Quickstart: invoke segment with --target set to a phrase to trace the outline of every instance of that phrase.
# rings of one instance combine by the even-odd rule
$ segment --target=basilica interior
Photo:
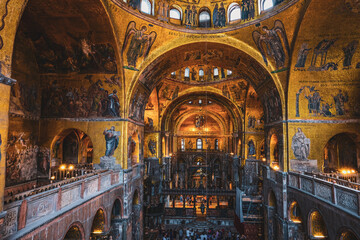
[[[128,240],[183,239],[305,240],[310,239],[345,240],[360,240],[360,0],[61,0],[0,0],[0,239],[42,240],[99,239]]]

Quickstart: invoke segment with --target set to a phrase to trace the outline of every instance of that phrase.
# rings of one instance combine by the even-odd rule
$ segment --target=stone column
[[[4,194],[5,185],[6,161],[6,147],[8,139],[9,118],[9,114],[10,94],[11,86],[17,82],[12,79],[7,77],[0,73],[0,229],[4,221],[5,213],[3,212]]]

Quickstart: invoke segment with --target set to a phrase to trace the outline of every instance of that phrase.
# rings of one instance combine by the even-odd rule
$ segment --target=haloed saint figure
[[[113,156],[114,152],[117,147],[119,143],[119,141],[120,131],[115,131],[115,127],[113,126],[109,129],[111,130],[105,129],[103,133],[105,135],[106,145],[106,149],[105,156],[109,156],[107,157]]]

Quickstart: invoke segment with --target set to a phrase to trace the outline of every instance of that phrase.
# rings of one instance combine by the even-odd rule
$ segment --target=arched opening
[[[63,129],[65,118],[101,118],[108,114],[108,106],[100,104],[100,96],[107,101],[109,95],[115,88],[108,86],[103,79],[86,79],[85,76],[96,74],[117,74],[117,53],[111,24],[102,2],[98,0],[91,1],[79,0],[58,1],[50,0],[45,3],[40,0],[35,0],[22,3],[21,19],[13,30],[18,26],[15,37],[11,61],[11,77],[18,81],[11,89],[10,98],[8,139],[20,139],[9,144],[6,174],[6,185],[21,184],[25,186],[31,183],[31,187],[38,186],[50,181],[49,176],[50,167],[60,166],[63,160],[69,163],[84,164],[92,162],[92,142],[85,139],[77,139],[77,146],[65,145],[70,142],[76,142],[73,133],[65,140],[64,153],[62,143],[56,143],[61,149],[54,144],[50,147],[48,142],[55,134],[56,129]],[[105,85],[99,87],[100,82]],[[35,185],[32,181],[39,181]]]
[[[170,18],[178,20],[181,20],[181,15],[180,11],[176,8],[172,8],[170,11]]]
[[[202,139],[197,139],[196,144],[196,149],[198,150],[202,150],[203,146],[203,142]]]
[[[141,218],[140,213],[141,215],[141,207],[138,190],[135,190],[132,201],[131,224],[132,228],[132,239],[136,240],[140,240],[141,238],[141,224],[140,222]]]
[[[170,17],[170,23],[177,25],[181,25],[182,24],[183,16],[183,12],[181,7],[177,5],[172,5],[170,11],[169,15]]]
[[[339,235],[337,239],[340,240],[359,240],[359,239],[355,234],[353,231],[349,230],[343,230]]]
[[[111,235],[113,239],[123,239],[124,237],[124,230],[123,232],[124,227],[122,223],[122,210],[121,203],[119,199],[116,199],[113,205],[113,207],[111,213]]]
[[[262,10],[264,10],[264,11],[269,9],[273,7],[274,5],[274,4],[273,0],[263,0],[262,3]]]
[[[357,158],[357,152],[359,148],[356,143],[356,136],[348,133],[341,133],[336,135],[329,140],[325,146],[324,151],[324,172],[337,172],[349,174],[353,174],[358,172],[359,162]]]
[[[235,3],[231,3],[228,8],[228,21],[230,24],[238,22],[241,20],[241,9],[239,4]]]
[[[51,148],[51,167],[57,167],[62,164],[70,165],[84,165],[92,163],[93,153],[93,144],[90,138],[87,134],[80,130],[76,129],[68,129],[64,130],[54,138]]]
[[[328,235],[326,226],[323,218],[321,214],[317,211],[312,211],[309,217],[309,226],[310,236],[317,239],[327,239],[327,235]]]
[[[289,235],[292,236],[296,239],[305,239],[305,234],[303,226],[302,218],[300,208],[297,202],[295,201],[293,201],[290,205],[288,212],[289,220],[290,220],[289,229]]]
[[[141,12],[146,14],[151,15],[152,11],[152,6],[150,1],[148,0],[141,0],[140,9]]]
[[[64,240],[70,240],[77,239],[81,240],[85,239],[84,233],[81,226],[78,224],[73,224],[69,229],[65,235]]]
[[[103,209],[99,209],[96,213],[93,219],[91,230],[91,238],[94,239],[98,239],[102,237],[100,236],[104,236],[106,235],[105,230],[106,224],[106,220],[105,213]]]
[[[289,212],[290,220],[295,223],[302,223],[301,214],[300,209],[297,202],[295,201],[290,204]]]
[[[210,10],[207,8],[202,8],[204,9],[200,9],[199,14],[199,27],[202,28],[207,28],[211,27],[211,17]]]
[[[269,235],[267,239],[277,239],[277,217],[276,219],[277,211],[277,200],[274,191],[270,190],[269,194],[268,195],[268,213],[267,211],[268,217],[268,222],[267,226],[268,228],[265,234]]]
[[[229,218],[234,204],[232,197],[219,194],[207,195],[201,193],[202,189],[214,191],[234,191],[235,182],[234,155],[241,149],[239,145],[243,136],[242,121],[243,117],[240,108],[247,108],[242,105],[248,91],[252,93],[251,98],[255,98],[256,86],[255,82],[245,80],[239,77],[240,71],[252,75],[252,79],[256,79],[255,75],[235,62],[238,57],[248,60],[252,57],[242,58],[236,54],[237,50],[232,48],[228,49],[230,54],[222,48],[221,53],[214,43],[201,44],[188,44],[169,51],[155,60],[155,65],[150,64],[139,72],[139,83],[134,82],[132,93],[128,95],[129,109],[135,109],[131,106],[144,106],[137,100],[140,93],[144,94],[145,98],[156,99],[159,109],[145,108],[145,118],[151,117],[154,121],[154,131],[145,130],[145,139],[157,139],[158,144],[167,150],[159,151],[158,159],[148,157],[144,159],[153,171],[148,171],[144,185],[148,186],[144,191],[145,227],[153,228],[156,221],[152,214],[165,207],[163,214],[164,225],[175,225],[175,220],[172,216],[187,216],[200,217],[225,215]],[[251,105],[252,111],[263,112],[260,99],[258,104]],[[211,81],[215,77],[218,82],[199,81],[202,74],[204,70],[204,78],[208,79],[209,74]],[[232,78],[226,78],[227,69],[231,69]],[[194,162],[195,156],[202,156],[203,161]],[[183,79],[173,79],[174,72]],[[160,189],[167,194],[161,196],[157,194]],[[165,174],[158,174],[157,168],[162,169]],[[253,140],[254,145],[260,137],[255,136]],[[144,70],[149,75],[142,75]],[[172,60],[176,54],[177,61]],[[262,67],[258,66],[257,70],[261,71]],[[141,122],[141,117],[135,120]],[[244,139],[250,139],[247,134]],[[143,90],[143,85],[148,88]],[[197,192],[195,197],[193,191]],[[234,221],[230,219],[229,224]],[[129,113],[131,119],[131,111]]]

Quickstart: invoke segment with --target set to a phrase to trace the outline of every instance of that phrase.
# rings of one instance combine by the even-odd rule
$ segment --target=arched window
[[[175,78],[176,76],[176,72],[172,72],[171,75],[172,78]]]
[[[218,139],[215,139],[215,150],[219,150],[219,148]]]
[[[196,144],[197,150],[202,150],[203,143],[201,139],[197,139],[197,146]]]
[[[227,76],[231,76],[232,75],[232,71],[231,70],[227,70]]]
[[[313,211],[310,215],[310,219],[309,223],[310,227],[310,233],[311,237],[316,238],[320,238],[324,239],[327,238],[328,232],[327,234],[327,229],[323,218],[321,214],[317,211]]]
[[[205,70],[201,69],[199,71],[199,77],[203,77],[204,75],[204,71]]]
[[[141,12],[146,14],[151,15],[152,9],[152,8],[151,4],[149,0],[141,0],[140,10]]]
[[[219,72],[218,68],[214,68],[214,72],[213,70],[214,74],[215,77],[219,76]]]
[[[233,3],[229,5],[228,12],[228,22],[230,23],[241,19],[241,9],[239,5],[240,4],[234,3]]]
[[[181,14],[179,10],[174,8],[173,7],[170,11],[170,18],[175,19],[181,20]]]
[[[274,5],[273,0],[263,0],[265,1],[261,1],[263,2],[263,6],[262,10],[267,10],[273,7]]]
[[[188,67],[186,68],[185,69],[184,77],[188,78],[189,76],[190,78],[190,69]]]
[[[206,10],[204,10],[200,12],[199,17],[199,27],[206,28],[207,28],[211,27],[211,20],[210,11]]]
[[[185,151],[185,139],[181,139],[181,151]]]

